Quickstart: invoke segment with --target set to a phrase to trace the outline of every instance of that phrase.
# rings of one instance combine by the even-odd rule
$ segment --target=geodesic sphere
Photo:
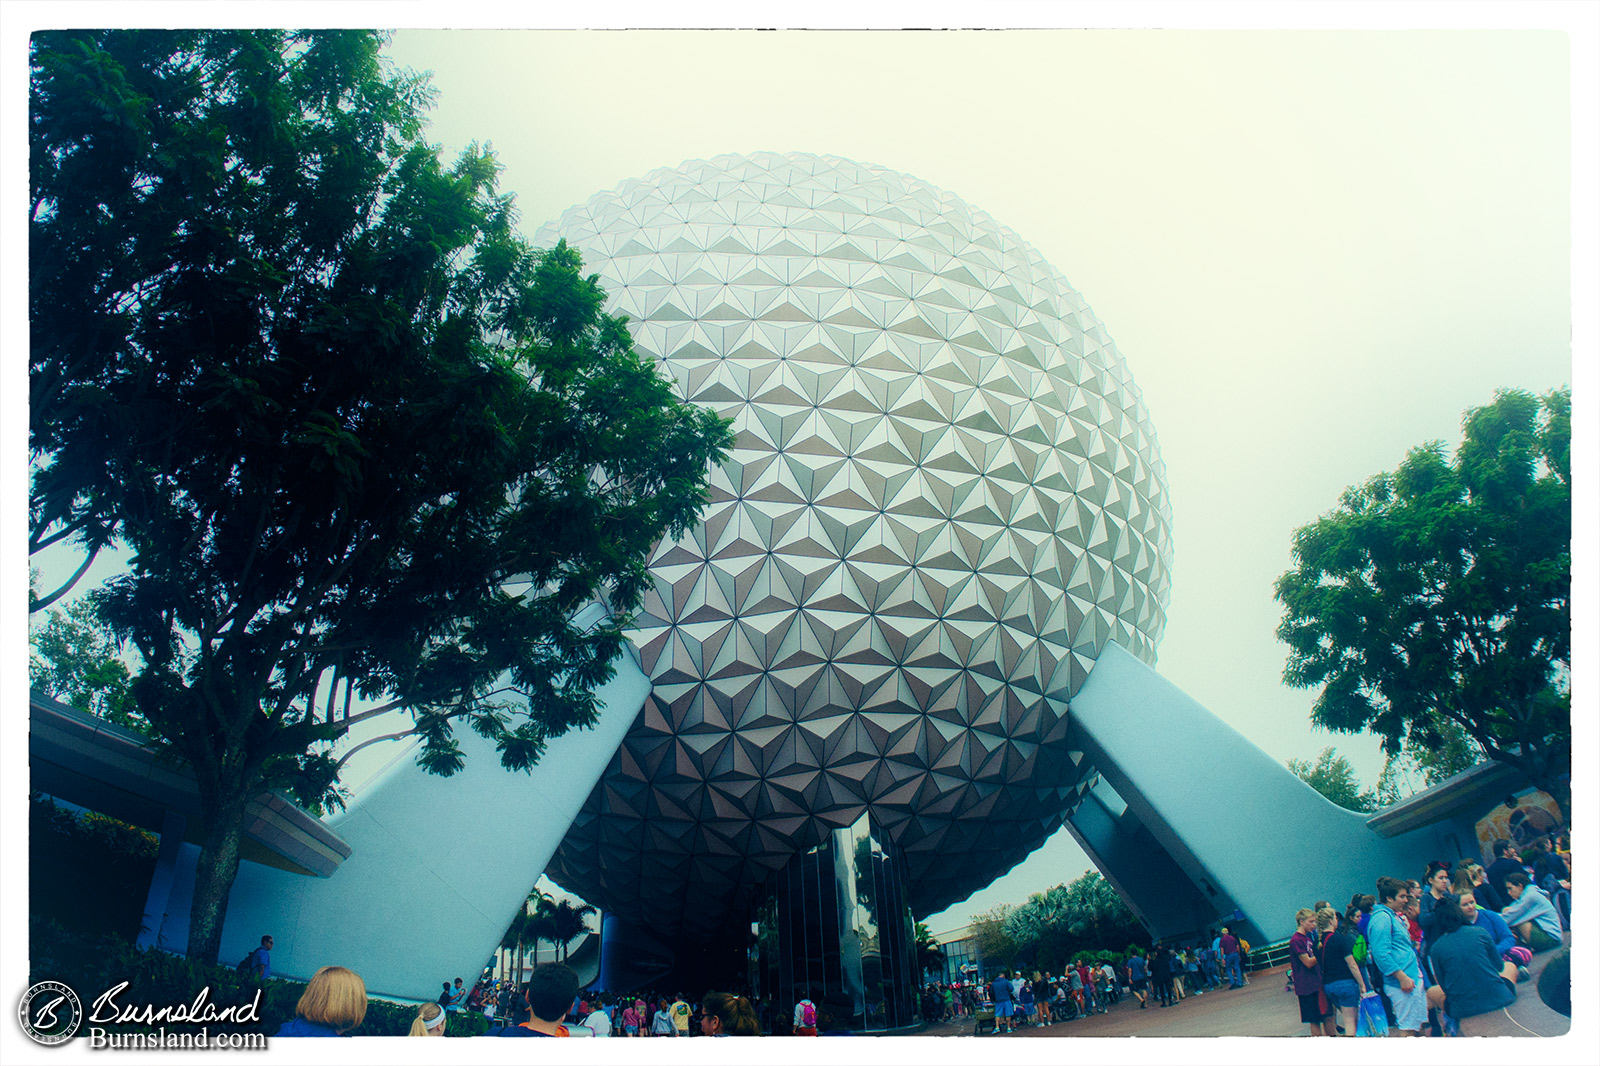
[[[1138,389],[1104,329],[1065,279],[1012,231],[953,195],[903,174],[830,156],[762,154],[683,163],[597,195],[538,232],[541,247],[564,237],[603,280],[612,313],[627,314],[637,347],[662,362],[690,400],[733,420],[738,443],[713,477],[704,520],[683,538],[658,545],[635,643],[654,692],[551,863],[550,876],[590,901],[663,931],[709,931],[751,900],[757,885],[832,828],[854,823],[865,809],[906,856],[915,912],[927,915],[990,883],[1053,833],[1093,780],[1067,741],[1068,703],[1107,640],[1151,661],[1163,627],[1171,549],[1163,463]]]

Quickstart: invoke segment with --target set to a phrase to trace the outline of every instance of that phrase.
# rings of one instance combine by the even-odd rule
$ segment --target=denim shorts
[[[1358,1006],[1360,997],[1360,989],[1355,980],[1347,978],[1341,980],[1327,981],[1324,986],[1324,991],[1331,1006],[1338,1008],[1346,1008],[1353,1009]]]

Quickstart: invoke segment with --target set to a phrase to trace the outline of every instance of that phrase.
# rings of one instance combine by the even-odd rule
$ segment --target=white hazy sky
[[[44,26],[118,24],[306,24],[443,26],[860,25],[1165,26],[1169,29],[954,31],[400,31],[389,52],[398,64],[433,72],[439,99],[430,135],[452,152],[471,140],[492,142],[528,232],[603,188],[688,159],[762,150],[831,153],[908,172],[957,194],[1026,238],[1080,290],[1116,340],[1144,393],[1160,438],[1175,519],[1174,589],[1158,670],[1281,761],[1337,744],[1369,784],[1382,765],[1374,740],[1313,733],[1307,719],[1312,694],[1284,689],[1272,581],[1288,567],[1291,531],[1331,508],[1343,489],[1395,464],[1420,441],[1458,438],[1461,413],[1506,386],[1543,391],[1577,380],[1578,528],[1594,532],[1595,194],[1597,10],[1593,4],[964,4],[658,5],[296,4],[131,5],[7,3],[4,58],[6,246],[4,404],[6,602],[22,602],[20,499],[24,498],[26,304],[22,286],[26,32]],[[1089,861],[1062,832],[1026,864],[931,923],[941,927],[1083,873]],[[1578,648],[1593,655],[1595,556],[1580,534]],[[12,617],[4,646],[7,695],[20,696],[24,626]],[[7,788],[19,791],[22,744],[7,744]],[[1593,711],[1592,671],[1579,662],[1577,706]],[[1579,753],[1594,751],[1593,714],[1579,713]],[[1587,775],[1579,775],[1579,805],[1593,805]]]
[[[433,72],[439,99],[431,134],[452,153],[473,139],[492,142],[529,231],[601,189],[687,159],[764,150],[832,153],[912,173],[985,209],[1039,249],[1085,296],[1123,351],[1151,409],[1168,472],[1175,527],[1174,589],[1158,670],[1281,761],[1336,744],[1370,785],[1383,765],[1375,739],[1314,733],[1308,722],[1311,693],[1284,688],[1273,581],[1290,566],[1290,533],[1332,507],[1341,490],[1399,462],[1409,447],[1433,438],[1457,440],[1462,412],[1506,386],[1545,391],[1571,381],[1569,39],[1560,32],[1218,32],[1214,31],[775,32],[401,31],[388,52],[401,65]],[[964,924],[968,915],[1078,876],[1091,863],[1064,831],[1006,878],[932,920],[935,929]]]

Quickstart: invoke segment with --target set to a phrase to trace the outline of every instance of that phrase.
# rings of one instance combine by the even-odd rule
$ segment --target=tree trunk
[[[197,863],[191,909],[187,955],[190,961],[217,964],[223,926],[231,889],[237,874],[245,808],[249,798],[241,793],[222,797],[210,811],[202,812],[207,820],[206,834]]]
[[[1542,774],[1533,780],[1534,784],[1550,795],[1559,807],[1564,829],[1571,831],[1572,825],[1570,779],[1560,774]]]
[[[1564,753],[1540,753],[1532,757],[1514,758],[1490,755],[1491,759],[1513,767],[1523,773],[1530,784],[1548,794],[1556,803],[1560,811],[1563,827],[1568,830],[1572,829],[1570,753],[1570,747]]]

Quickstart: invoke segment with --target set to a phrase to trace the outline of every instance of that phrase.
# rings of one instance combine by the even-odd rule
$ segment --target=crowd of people
[[[1476,1019],[1512,1004],[1534,954],[1559,947],[1570,910],[1569,854],[1555,842],[1534,844],[1526,857],[1508,840],[1495,844],[1496,860],[1486,869],[1472,859],[1429,862],[1423,881],[1380,877],[1374,894],[1356,893],[1341,916],[1325,900],[1296,913],[1288,980],[1310,1035],[1353,1036],[1382,1028],[1396,1036],[1473,1034]]]
[[[1559,947],[1570,916],[1570,853],[1557,841],[1536,843],[1523,855],[1510,841],[1499,841],[1488,869],[1471,859],[1429,862],[1423,881],[1380,877],[1374,894],[1356,893],[1342,915],[1323,900],[1296,913],[1286,988],[1294,992],[1310,1035],[1353,1036],[1381,1028],[1394,1035],[1471,1035],[1475,1018],[1512,1004],[1534,954]],[[469,989],[461,978],[444,982],[437,1000],[420,1004],[409,1035],[444,1036],[451,1014],[476,1011],[491,1023],[486,1036],[710,1037],[752,1035],[830,1035],[846,1033],[848,1009],[802,996],[791,1008],[716,990],[693,1002],[683,994],[581,992],[576,972],[561,963],[538,965],[522,984],[481,978]],[[1225,925],[1200,942],[1136,950],[1119,962],[1076,959],[1060,975],[1009,969],[988,981],[924,985],[920,1004],[927,1022],[973,1019],[1003,1032],[1062,1023],[1107,1010],[1130,995],[1140,1008],[1169,1007],[1185,998],[1245,985],[1249,944]],[[278,1036],[339,1036],[358,1028],[366,1015],[366,990],[360,976],[342,966],[318,969],[298,1002],[296,1017],[278,1030]],[[270,975],[270,936],[239,967],[260,980]]]
[[[969,1018],[987,1024],[992,1016],[995,1031],[1008,1032],[1027,1027],[1042,1027],[1103,1013],[1129,995],[1145,1010],[1153,1003],[1166,1008],[1185,998],[1225,987],[1242,987],[1248,982],[1244,971],[1250,945],[1227,927],[1212,931],[1210,940],[1178,945],[1155,945],[1147,951],[1136,949],[1120,961],[1076,959],[1060,974],[1006,970],[990,981],[965,983],[930,983],[923,988],[923,1017],[931,1023]]]

